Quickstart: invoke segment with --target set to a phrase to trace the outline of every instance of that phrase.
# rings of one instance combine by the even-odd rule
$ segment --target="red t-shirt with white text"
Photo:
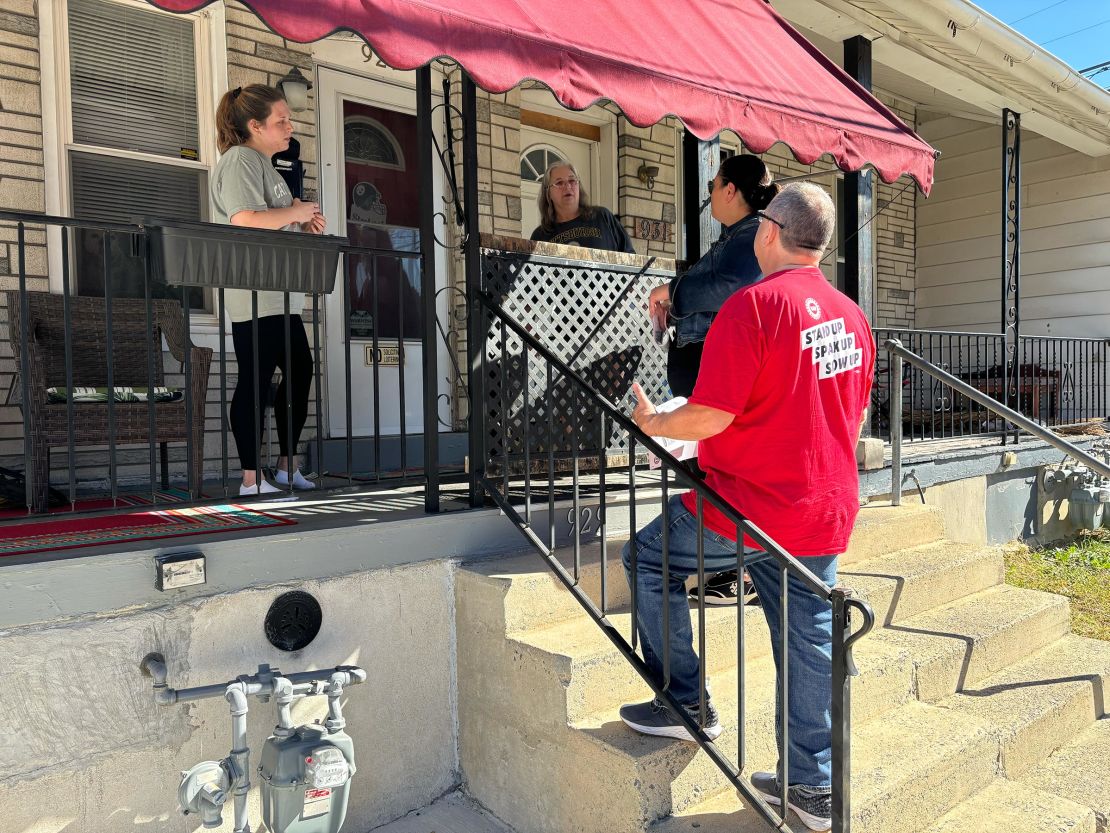
[[[707,472],[706,483],[793,556],[841,554],[846,548],[859,507],[858,478],[855,449],[862,414],[868,404],[876,352],[869,324],[859,307],[829,284],[820,269],[809,267],[778,272],[730,296],[715,319],[706,340],[695,390],[688,401],[734,414],[733,422],[721,433],[699,443],[698,464]],[[737,527],[708,503],[704,503],[705,526],[733,540]],[[684,495],[684,506],[695,513],[694,493]],[[762,548],[746,537],[746,545]]]

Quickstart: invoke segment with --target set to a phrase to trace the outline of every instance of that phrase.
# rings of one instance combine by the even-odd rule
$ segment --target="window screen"
[[[151,219],[205,220],[202,207],[207,205],[206,171],[97,154],[70,152],[70,180],[72,185],[74,217],[85,220],[129,223]],[[100,296],[104,294],[106,275],[112,279],[113,293],[118,297],[143,297],[145,276],[143,253],[134,251],[133,235],[79,229],[75,231],[77,294]],[[181,299],[181,289],[162,286],[152,286],[152,296]],[[191,307],[202,310],[204,298],[202,290],[192,289],[189,293]]]
[[[198,144],[196,61],[192,20],[100,0],[68,0],[73,135],[76,143],[131,150],[179,158],[195,158]]]

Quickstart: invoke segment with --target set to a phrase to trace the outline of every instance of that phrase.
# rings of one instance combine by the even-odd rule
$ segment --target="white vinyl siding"
[[[1110,337],[1110,156],[1089,157],[1027,131],[1022,138],[1021,333],[1067,337]],[[999,332],[1001,307],[1001,127],[947,117],[921,126],[923,138],[942,151],[932,197],[919,200],[917,239],[917,324],[920,328]]]

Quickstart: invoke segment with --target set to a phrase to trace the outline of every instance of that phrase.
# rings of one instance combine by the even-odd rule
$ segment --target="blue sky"
[[[1076,69],[1081,69],[1110,60],[1110,3],[1105,0],[973,0],[978,6],[1040,45]],[[1106,71],[1092,79],[1104,86],[1110,85],[1110,71]]]

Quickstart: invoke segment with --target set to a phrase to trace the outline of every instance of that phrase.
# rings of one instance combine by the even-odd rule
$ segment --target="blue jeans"
[[[697,520],[676,495],[669,500],[669,586],[665,589],[670,610],[670,635],[663,634],[662,515],[637,533],[637,568],[636,572],[637,624],[644,659],[659,685],[663,682],[662,652],[665,638],[670,641],[670,692],[680,704],[696,707],[699,700],[699,659],[693,649],[693,636],[685,580],[697,571]],[[832,613],[830,604],[815,595],[792,574],[788,578],[789,674],[788,709],[789,731],[788,759],[790,783],[824,791],[831,786]],[[775,560],[765,552],[749,550],[744,563],[760,598],[769,628],[776,670],[781,674],[781,575]],[[705,529],[703,548],[706,575],[737,568],[735,541]],[[804,557],[802,563],[830,587],[836,580],[837,555]],[[633,582],[630,545],[624,545],[623,561],[630,586]],[[776,733],[781,725],[781,707],[776,686]]]

